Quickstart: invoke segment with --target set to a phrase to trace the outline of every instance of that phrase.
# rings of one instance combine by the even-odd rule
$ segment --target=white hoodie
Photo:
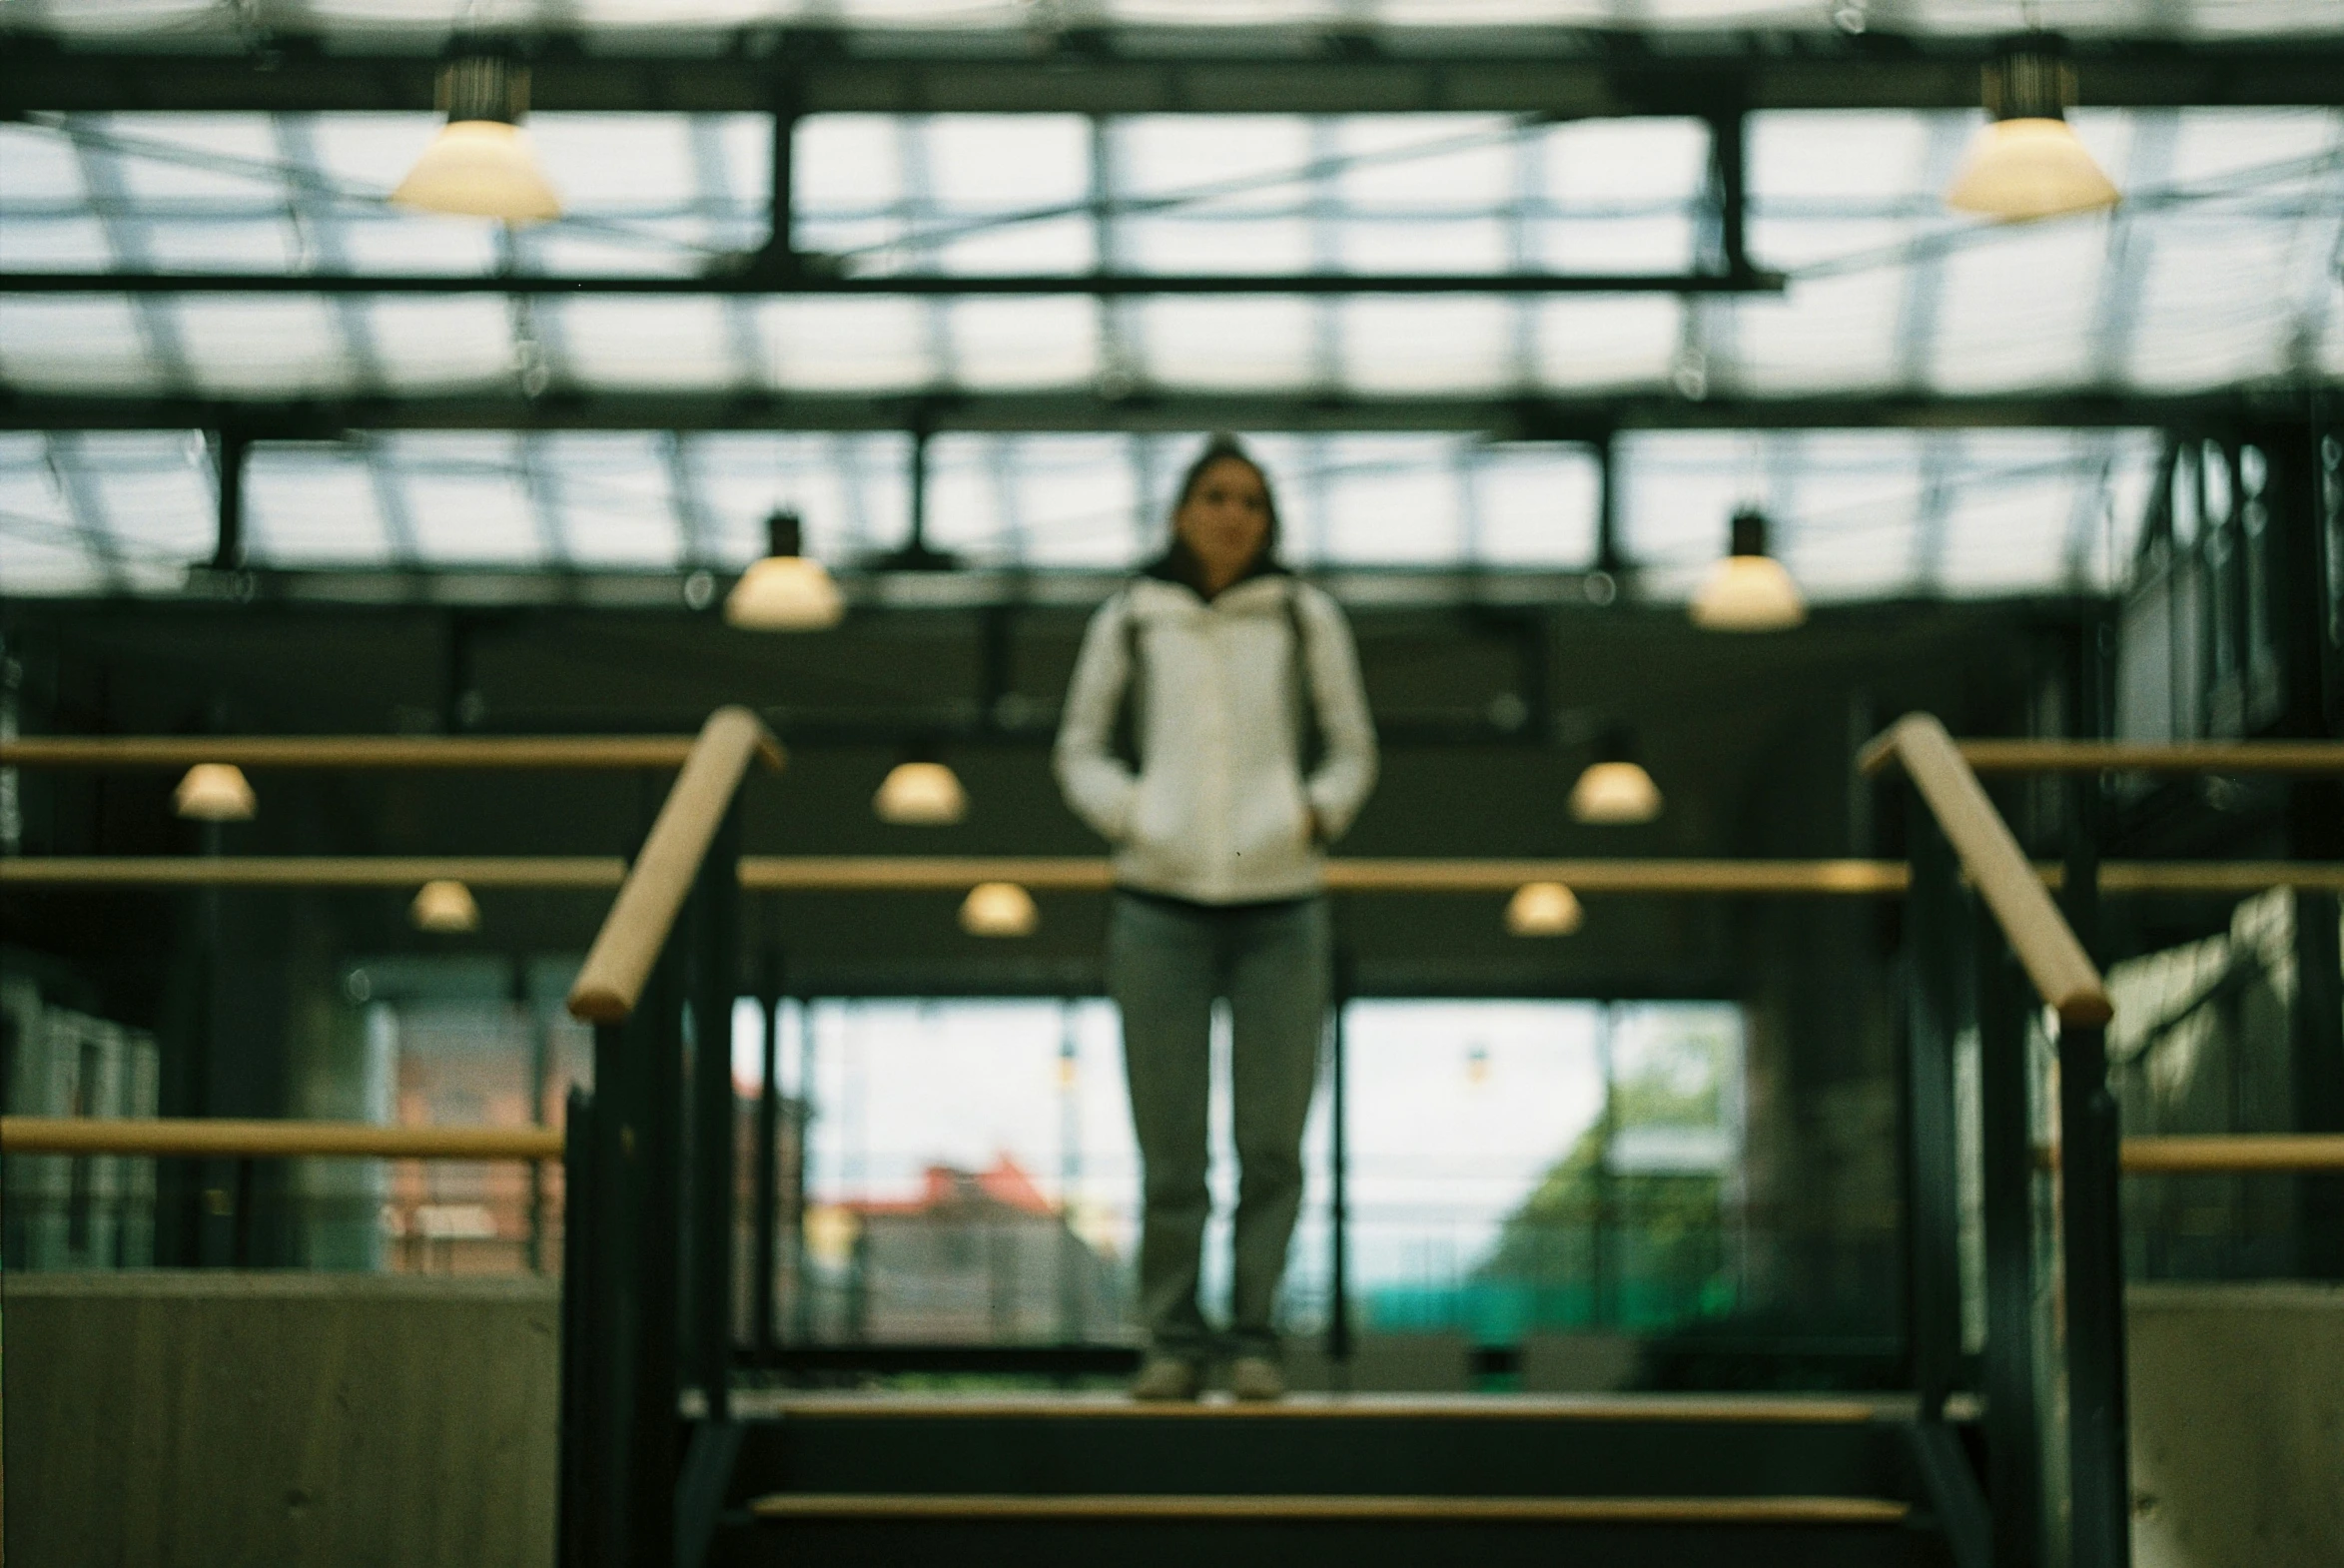
[[[1119,885],[1211,905],[1266,901],[1311,895],[1321,887],[1321,849],[1309,833],[1312,808],[1327,841],[1345,832],[1373,787],[1377,770],[1375,739],[1347,623],[1331,597],[1280,572],[1237,582],[1208,603],[1183,584],[1146,576],[1100,608],[1091,623],[1072,679],[1053,761],[1066,798],[1077,815],[1115,845],[1114,872]],[[1324,761],[1307,781],[1301,779],[1289,594],[1303,626],[1311,711],[1323,740]],[[1114,753],[1114,737],[1130,681],[1133,620],[1145,679],[1138,706],[1141,773]]]

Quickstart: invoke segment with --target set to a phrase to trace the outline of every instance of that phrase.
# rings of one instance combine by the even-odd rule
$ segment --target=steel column
[[[740,806],[737,794],[725,813],[699,869],[690,905],[691,1108],[689,1118],[690,1173],[685,1210],[689,1226],[690,1379],[702,1388],[709,1421],[727,1420],[735,1318],[734,1267],[738,1117],[732,1062],[732,1014],[738,993]]]
[[[1953,1046],[1957,1026],[1957,944],[1969,933],[1958,915],[1961,899],[1952,848],[1919,791],[1907,789],[1912,885],[1907,904],[1907,1244],[1909,1263],[1909,1336],[1922,1420],[1937,1420],[1957,1382],[1961,1345],[1956,1135],[1953,1107]]]
[[[1329,1106],[1329,1274],[1326,1352],[1331,1364],[1346,1371],[1352,1350],[1348,1280],[1348,1177],[1346,1017],[1355,977],[1349,955],[1338,950],[1333,963],[1333,981],[1328,1032]]]
[[[2034,1169],[2031,1129],[2027,1024],[2031,1001],[2015,959],[1991,918],[1980,908],[1977,918],[1976,1007],[1979,1039],[1986,1321],[1983,1382],[1987,1403],[1987,1494],[1991,1509],[1992,1561],[1996,1568],[2033,1568],[2040,1555],[2041,1455],[2034,1335],[2032,1215]]]

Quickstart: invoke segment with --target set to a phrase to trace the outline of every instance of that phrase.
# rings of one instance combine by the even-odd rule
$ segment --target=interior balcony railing
[[[1904,896],[1908,899],[1908,1336],[1917,1412],[1910,1439],[1938,1526],[1960,1568],[2035,1562],[2047,1531],[2064,1539],[2061,1561],[2106,1568],[2128,1561],[2118,1187],[2120,1172],[2344,1171],[2344,1136],[2120,1139],[2104,1061],[2108,992],[2070,915],[2106,892],[2246,892],[2281,884],[2344,891],[2344,866],[2283,863],[2104,863],[2080,835],[2060,866],[2029,863],[1977,780],[1978,767],[2092,772],[2125,766],[2344,772],[2344,746],[2133,749],[2013,742],[1954,743],[1933,717],[1902,720],[1864,755],[1868,771],[1900,770],[1913,787],[1909,864],[1884,861],[1346,861],[1329,866],[1328,886],[1340,894],[1496,892],[1547,879],[1606,894]],[[503,886],[618,890],[568,1001],[595,1032],[593,1093],[571,1092],[566,1132],[8,1118],[0,1133],[9,1153],[263,1159],[298,1156],[564,1160],[561,1561],[566,1565],[696,1563],[714,1532],[741,1430],[730,1409],[736,1373],[775,1363],[769,1298],[744,1334],[737,1309],[734,1205],[739,1184],[731,1043],[743,891],[962,889],[990,879],[1087,892],[1109,886],[1105,863],[1087,858],[861,860],[743,856],[738,793],[752,762],[781,755],[754,715],[727,708],[693,740],[44,740],[0,742],[0,765],[175,765],[197,761],[364,766],[681,766],[634,859],[0,859],[0,886],[399,886],[447,875]],[[1983,1179],[1983,1320],[1965,1339],[1959,1195],[1965,1166]],[[759,1298],[772,1292],[774,1088],[768,1050],[759,1179],[752,1183]],[[2026,1048],[2029,1028],[2056,1033],[2055,1138],[2037,1142]],[[2063,1443],[2047,1443],[2053,1368],[2038,1364],[2036,1324],[2055,1302],[2067,1393]],[[1020,1365],[1061,1372],[1128,1361],[1122,1346],[1036,1346]],[[1957,1111],[1954,1062],[1964,1028],[1976,1036],[1981,1110],[1967,1140]],[[1341,1247],[1343,1042],[1334,1031],[1335,1246]],[[835,1367],[885,1361],[885,1347],[840,1347]],[[1343,1350],[1339,1249],[1329,1350]],[[2068,1460],[2056,1487],[2043,1456],[2057,1446]],[[1982,1467],[1960,1428],[1981,1422]],[[2054,1213],[2036,1200],[2044,1180],[2057,1182]],[[2057,1289],[2041,1264],[2056,1233]]]

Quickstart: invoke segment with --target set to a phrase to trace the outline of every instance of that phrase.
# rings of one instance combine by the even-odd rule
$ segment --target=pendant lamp
[[[419,930],[439,934],[459,934],[475,931],[479,925],[479,912],[473,897],[464,883],[457,880],[443,879],[426,882],[420,889],[410,905],[410,921]]]
[[[1732,517],[1729,554],[1717,563],[1698,589],[1689,609],[1693,622],[1707,630],[1738,632],[1785,630],[1803,623],[1808,613],[1804,596],[1785,568],[1768,553],[1768,523],[1761,512],[1746,508]]]
[[[795,512],[776,511],[767,520],[769,549],[767,555],[752,563],[725,598],[724,617],[729,624],[744,629],[766,631],[812,631],[835,626],[844,615],[843,596],[828,571],[817,561],[802,554],[802,522]]]
[[[558,218],[563,210],[517,123],[526,111],[527,69],[500,55],[482,53],[456,56],[442,69],[438,97],[448,122],[389,198],[394,204],[421,212],[500,219],[514,225]]]
[[[232,764],[201,763],[189,768],[174,792],[174,812],[182,818],[209,822],[250,821],[257,813],[257,796],[241,769]]]
[[[1583,918],[1582,908],[1570,888],[1555,882],[1533,882],[1522,885],[1510,899],[1505,912],[1505,927],[1509,934],[1520,937],[1557,937],[1571,934],[1579,929]]]
[[[2117,204],[2121,195],[2085,149],[2063,116],[2075,98],[2075,71],[2066,57],[2064,40],[2055,34],[2031,33],[2004,42],[1983,70],[1982,101],[1992,121],[1980,132],[1946,199],[1950,207],[2000,222],[2019,222],[2105,210]]]
[[[1582,773],[1572,789],[1567,805],[1574,820],[1591,825],[1634,825],[1656,820],[1663,808],[1663,795],[1647,771],[1631,756],[1632,744],[1626,731],[1615,729],[1605,736],[1597,760]]]
[[[877,816],[886,823],[911,826],[947,826],[957,824],[967,816],[967,795],[955,771],[932,755],[914,755],[891,770],[876,792],[872,803]]]
[[[963,930],[973,936],[997,938],[1020,938],[1032,935],[1039,925],[1039,912],[1030,894],[1020,884],[988,881],[974,886],[961,907],[959,919]]]

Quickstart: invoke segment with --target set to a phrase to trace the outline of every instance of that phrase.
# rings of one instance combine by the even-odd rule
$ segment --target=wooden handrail
[[[2263,1134],[2259,1135],[2176,1135],[2127,1138],[2120,1145],[2121,1170],[2129,1174],[2231,1174],[2344,1172],[2344,1135]]]
[[[1926,801],[1962,866],[1996,920],[2040,996],[2066,1024],[2082,1027],[2105,1025],[2113,1011],[2098,972],[1945,728],[1935,716],[1917,712],[1903,717],[1867,751],[1867,759],[1884,744]]]
[[[1990,739],[1956,741],[1957,751],[1975,773],[2141,772],[2238,774],[2247,773],[2344,774],[2344,741],[2308,741],[2193,742],[2169,744],[2051,739]],[[1865,773],[1875,773],[1890,763],[1893,746],[1888,735],[1869,744],[1859,759]]]
[[[434,1161],[551,1161],[562,1157],[563,1134],[553,1129],[469,1127],[413,1128],[323,1122],[198,1119],[120,1119],[0,1117],[0,1154],[23,1155],[220,1158],[366,1158]],[[2121,1145],[2122,1169],[2131,1174],[2266,1174],[2344,1172],[2344,1135],[2266,1135],[2160,1136],[2128,1138]],[[2049,1167],[2056,1153],[2046,1148],[2038,1156]]]
[[[327,1122],[196,1119],[120,1119],[0,1117],[0,1152],[11,1155],[237,1158],[353,1157],[436,1161],[551,1161],[563,1157],[563,1133],[553,1129],[476,1127],[409,1128]]]
[[[617,1024],[630,1016],[712,841],[751,760],[772,740],[761,720],[746,707],[728,706],[715,711],[704,724],[596,936],[568,998],[568,1011],[582,1021]]]
[[[382,769],[622,769],[679,767],[685,762],[696,739],[684,736],[350,736],[266,737],[48,736],[0,740],[0,767],[185,767],[208,761],[251,768]],[[786,757],[777,740],[761,731],[757,752],[769,769],[780,770]]]
[[[1497,894],[1531,881],[1559,881],[1582,893],[1897,896],[1907,891],[1910,869],[1901,861],[1849,859],[1794,860],[1596,858],[1537,860],[1376,859],[1328,861],[1326,887],[1343,894]],[[443,877],[481,888],[598,891],[620,887],[628,866],[620,857],[35,857],[0,858],[0,886],[74,888],[180,887],[303,888],[409,888]],[[962,892],[984,881],[1012,881],[1038,892],[1099,893],[1114,886],[1110,862],[1096,857],[741,857],[741,886],[751,892]],[[2099,869],[2102,894],[2251,893],[2278,886],[2344,892],[2344,863],[2280,861],[2107,861]],[[2047,888],[2061,886],[2063,868],[2039,861],[2032,868]]]
[[[458,880],[476,888],[605,889],[620,887],[628,867],[621,857],[56,857],[0,858],[0,885],[75,887],[188,886],[263,887],[415,887],[435,879]]]

